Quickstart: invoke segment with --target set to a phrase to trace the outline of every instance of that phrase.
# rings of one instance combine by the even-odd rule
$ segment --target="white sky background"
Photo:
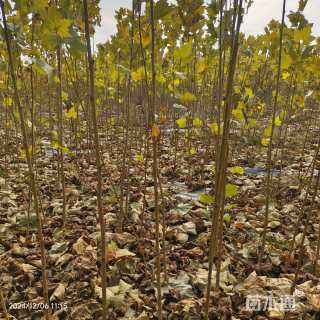
[[[241,30],[247,35],[251,34],[255,35],[264,33],[264,28],[271,19],[281,20],[282,6],[282,0],[254,0],[253,4],[250,8],[248,14],[245,15]],[[95,36],[95,43],[105,43],[109,37],[116,32],[116,21],[114,17],[115,11],[122,7],[131,8],[132,4],[132,0],[100,0],[101,14],[102,18],[101,27],[97,28]],[[320,37],[320,0],[309,0],[304,12],[307,19],[314,24],[313,29],[313,34]],[[296,12],[299,0],[287,0],[286,11],[287,15],[291,10]]]

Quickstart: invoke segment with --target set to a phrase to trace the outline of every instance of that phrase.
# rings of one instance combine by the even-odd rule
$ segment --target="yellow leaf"
[[[20,156],[24,161],[26,158],[26,150],[25,149],[21,149],[20,152]]]
[[[194,96],[193,94],[189,92],[184,92],[186,93],[181,94],[180,99],[181,103],[184,104],[190,103],[196,100],[195,94]]]
[[[157,74],[156,79],[160,84],[164,84],[166,80],[166,79],[163,74]]]
[[[287,115],[287,112],[283,110],[283,111],[280,112],[279,117],[282,121]]]
[[[199,118],[194,118],[193,121],[193,126],[197,127],[201,127],[203,123],[201,119]]]
[[[131,72],[131,76],[134,82],[135,81],[141,81],[143,79],[144,73],[144,69],[145,68],[141,67],[135,71],[133,71]]]
[[[236,167],[229,168],[229,171],[234,174],[236,174],[243,175],[244,173],[244,168],[239,166],[234,166]]]
[[[268,146],[270,141],[270,139],[268,138],[265,138],[261,139],[261,144],[264,146]]]
[[[176,120],[176,122],[179,127],[180,128],[184,128],[186,127],[187,119],[183,117],[184,118],[180,118]]]
[[[270,124],[268,127],[264,129],[264,131],[263,136],[266,137],[270,137],[271,135],[272,128]]]
[[[244,121],[244,115],[241,109],[237,108],[233,110],[232,111],[232,115],[237,119],[240,121]]]
[[[241,93],[240,92],[240,87],[238,86],[234,86],[234,92],[237,94]]]
[[[282,77],[285,81],[290,75],[290,73],[288,72],[284,72],[282,73]]]
[[[251,88],[246,88],[245,91],[245,95],[249,97],[250,98],[254,97],[254,96],[253,92]]]
[[[13,101],[11,97],[5,97],[3,102],[4,106],[8,107],[12,106]]]
[[[57,140],[58,138],[58,132],[56,130],[52,130],[51,133],[53,139]]]
[[[100,88],[104,88],[105,87],[105,83],[104,83],[103,79],[95,79],[95,87]]]
[[[28,157],[26,156],[27,154],[26,149],[22,148],[21,150],[20,148],[20,157],[24,160]],[[31,157],[32,154],[32,146],[29,146],[28,148],[28,152]]]
[[[135,155],[135,161],[139,162],[143,162],[143,156],[142,155],[138,153],[138,154]]]
[[[32,146],[31,144],[28,148],[28,153],[30,157],[34,157],[39,151],[39,149],[35,148],[35,151]],[[27,158],[27,154],[25,149],[21,148],[23,149],[20,149],[20,155],[23,160],[25,160]]]
[[[250,119],[248,125],[249,128],[255,128],[257,124],[257,120],[255,119]]]
[[[158,126],[157,125],[153,125],[151,135],[156,138],[157,137],[160,135],[160,130]]]
[[[275,124],[276,126],[280,126],[282,122],[279,116],[278,115],[275,119]]]
[[[214,200],[214,197],[210,196],[212,195],[204,194],[200,194],[199,199],[200,202],[204,204],[210,205],[213,204]]]
[[[60,147],[59,143],[55,141],[53,141],[51,145],[52,148],[58,150]]]
[[[61,148],[62,152],[63,153],[69,153],[69,148],[65,146],[64,146]]]
[[[212,134],[217,135],[218,135],[218,124],[216,123],[212,123],[207,125],[209,126],[209,127],[212,133]]]
[[[199,73],[203,73],[207,67],[207,66],[204,60],[202,59],[198,61],[197,66],[197,72]]]
[[[298,106],[303,108],[305,104],[305,100],[303,96],[296,96],[294,100],[295,100],[295,102]]]
[[[180,83],[180,79],[176,78],[173,83],[174,83],[174,85],[175,87],[179,85]]]
[[[110,77],[110,78],[113,82],[117,81],[118,77],[119,77],[119,73],[117,69],[113,68],[112,68],[109,73]]]
[[[75,109],[75,106],[73,106],[69,109],[70,110],[65,113],[67,118],[72,119],[76,119],[77,115],[77,113]]]
[[[244,102],[242,101],[241,100],[238,104],[237,109],[238,109],[242,110],[246,108],[246,106]]]
[[[54,82],[57,84],[61,83],[60,82],[59,77],[58,79],[57,75],[53,75],[52,80]]]
[[[59,148],[62,152],[63,153],[68,153],[69,151],[68,147],[64,146],[61,146],[57,141],[53,141],[55,142],[52,142],[51,147],[54,149],[59,150]]]
[[[61,94],[63,101],[66,101],[68,98],[68,94],[65,92],[63,90]]]
[[[197,150],[193,147],[189,150],[190,155],[194,155],[197,154]]]
[[[234,185],[235,184],[231,184],[227,183],[225,189],[225,193],[226,197],[232,197],[236,195],[238,190],[238,186]]]
[[[147,35],[143,34],[141,38],[141,40],[143,48],[147,47],[150,43],[151,39],[150,39],[149,35]]]

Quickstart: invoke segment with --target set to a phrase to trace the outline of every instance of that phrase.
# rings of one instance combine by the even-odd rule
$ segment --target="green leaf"
[[[70,36],[70,34],[69,29],[71,24],[71,20],[67,19],[64,19],[61,13],[53,6],[49,6],[45,20],[44,28],[45,32],[43,35],[44,36],[48,37],[48,33],[52,35],[56,35],[60,37],[61,38],[66,38]]]
[[[61,37],[61,38],[65,38],[69,36],[70,35],[69,30],[69,28],[71,24],[71,20],[66,19],[62,19],[59,24],[56,30],[57,35]]]
[[[44,14],[46,9],[48,6],[48,1],[44,0],[33,0],[32,2],[31,0],[31,5],[30,9],[34,12],[41,13],[39,14]]]
[[[227,183],[225,189],[225,193],[226,197],[232,197],[236,195],[238,190],[238,186],[234,185],[235,184],[231,184]]]
[[[180,60],[184,63],[190,62],[189,61],[191,57],[192,60],[192,42],[190,39],[190,41],[184,44],[179,48],[174,51],[174,56],[175,60]]]
[[[231,218],[230,214],[224,214],[223,219],[225,222],[230,223],[231,222]]]
[[[294,32],[294,41],[298,42],[303,41],[305,43],[309,43],[311,39],[311,27],[309,26],[307,26],[302,29],[303,30],[297,29],[295,29]]]
[[[81,58],[86,51],[86,47],[84,43],[82,42],[80,37],[75,33],[71,32],[72,36],[65,41],[67,42],[69,46],[69,50],[70,54],[74,56],[74,57]]]
[[[289,54],[284,53],[281,60],[281,68],[283,69],[287,69],[293,64],[293,60]]]
[[[207,205],[210,205],[214,203],[214,197],[210,196],[212,195],[204,194],[200,194],[199,199],[200,202]]]
[[[154,19],[158,20],[163,18],[169,15],[172,11],[173,10],[172,6],[168,5],[167,0],[161,0],[156,3],[154,13]]]

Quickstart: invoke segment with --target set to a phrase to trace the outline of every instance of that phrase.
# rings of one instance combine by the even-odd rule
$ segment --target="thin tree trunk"
[[[275,98],[273,106],[272,119],[270,139],[268,147],[267,158],[267,169],[266,192],[266,198],[265,213],[263,230],[260,251],[258,257],[258,269],[260,266],[261,260],[264,254],[266,238],[268,222],[269,218],[269,210],[271,191],[271,183],[272,161],[272,146],[273,142],[275,125],[275,121],[278,103],[278,99],[280,86],[281,66],[282,56],[282,46],[284,23],[286,8],[286,0],[283,0],[282,19],[280,31],[280,40],[279,53],[277,74]]]
[[[152,135],[153,157],[153,167],[152,167],[154,186],[155,208],[156,230],[156,278],[157,300],[157,311],[158,319],[161,320],[163,319],[162,315],[161,286],[161,272],[160,231],[160,210],[159,206],[158,183],[158,139],[159,137]],[[151,56],[152,78],[152,89],[151,106],[152,128],[156,127],[155,120],[156,83],[155,55],[155,31],[154,8],[154,1],[150,0],[151,39]]]
[[[223,219],[219,218],[219,217],[223,216],[225,195],[226,171],[228,160],[228,143],[232,105],[232,98],[234,77],[236,68],[238,52],[240,27],[242,22],[242,0],[238,1],[234,0],[234,15],[232,33],[231,51],[229,65],[229,69],[226,92],[226,104],[224,114],[224,119],[223,133],[221,141],[221,145],[219,149],[218,170],[216,173],[216,187],[215,208],[214,213],[212,216],[212,224],[210,237],[209,260],[209,265],[207,286],[205,308],[205,319],[208,319],[209,314],[210,298],[212,276],[213,264],[213,258],[219,254],[217,245],[219,241],[218,235],[219,229],[219,219],[220,221],[220,228],[223,228]],[[222,232],[220,232],[220,236],[222,237]]]
[[[62,197],[63,201],[62,210],[63,225],[65,225],[66,221],[66,199],[65,186],[64,163],[64,158],[63,143],[64,145],[63,136],[63,114],[62,91],[62,77],[61,68],[62,70],[61,61],[61,46],[59,43],[57,50],[58,73],[59,83],[57,88],[58,100],[58,120],[59,142],[59,160],[60,170]]]
[[[94,141],[94,149],[96,161],[97,177],[97,192],[96,190],[97,198],[98,214],[99,218],[101,237],[101,258],[102,300],[102,319],[105,320],[107,319],[106,287],[106,246],[105,225],[105,221],[102,209],[102,173],[100,153],[100,148],[98,132],[96,109],[95,101],[94,82],[94,61],[92,55],[90,39],[89,26],[88,7],[87,0],[83,0],[84,11],[85,33],[86,37],[87,51],[89,79],[89,95],[91,107],[91,117],[93,129]]]
[[[43,281],[43,290],[44,302],[49,306],[48,286],[48,282],[46,268],[46,253],[43,233],[42,218],[38,195],[38,188],[36,178],[34,173],[31,156],[32,156],[29,151],[29,146],[26,125],[25,121],[24,112],[20,100],[17,84],[16,76],[15,72],[13,55],[11,50],[11,46],[10,39],[5,12],[4,4],[3,0],[0,0],[3,21],[5,41],[6,43],[9,61],[10,72],[14,93],[14,97],[15,103],[18,108],[20,119],[20,123],[23,140],[23,145],[26,155],[27,162],[33,196],[34,198],[34,205],[37,217],[38,229],[38,233],[39,243],[41,254],[41,258]],[[45,310],[45,316],[47,320],[49,319],[50,309]]]

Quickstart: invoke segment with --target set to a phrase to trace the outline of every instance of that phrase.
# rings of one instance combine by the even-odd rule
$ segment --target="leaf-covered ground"
[[[303,157],[295,137],[285,146],[282,170],[276,163],[273,173],[273,199],[270,209],[270,220],[268,226],[266,256],[259,271],[257,267],[257,252],[263,225],[266,149],[258,147],[253,149],[242,141],[233,145],[233,159],[229,162],[229,167],[240,166],[245,170],[228,174],[229,181],[238,186],[238,193],[227,201],[225,216],[220,289],[212,292],[211,319],[284,319],[284,313],[278,310],[254,312],[246,309],[246,296],[255,295],[280,297],[289,294],[298,258],[288,262],[288,250],[301,205],[304,199],[305,189],[299,190],[298,176],[309,176],[315,145],[311,142],[307,146]],[[49,295],[54,307],[52,319],[99,319],[101,312],[101,279],[99,273],[99,226],[97,219],[94,158],[84,144],[76,156],[71,152],[66,157],[65,169],[67,190],[67,224],[62,227],[62,205],[61,192],[57,183],[57,161],[55,153],[44,139],[41,143],[41,153],[37,155],[37,176],[39,180],[44,218],[44,233],[48,259]],[[207,281],[210,214],[209,207],[199,201],[201,194],[214,192],[213,152],[198,141],[196,155],[190,158],[179,141],[176,161],[172,151],[175,147],[174,131],[162,129],[163,134],[160,146],[161,210],[166,226],[160,229],[166,240],[161,243],[164,258],[162,265],[164,319],[201,319],[204,306],[204,294]],[[143,195],[144,185],[144,162],[140,161],[138,146],[132,142],[127,159],[131,159],[127,181],[130,186],[128,216],[124,222],[124,231],[119,233],[119,188],[122,146],[121,137],[113,133],[114,140],[102,137],[103,153],[103,206],[106,222],[106,232],[108,245],[107,296],[109,319],[156,319],[155,280],[155,237],[153,184],[148,170],[145,198]],[[17,319],[41,319],[44,310],[24,310],[14,303],[29,302],[42,303],[41,263],[36,230],[36,219],[33,207],[28,208],[29,196],[26,175],[26,166],[23,160],[10,156],[6,172],[5,157],[1,157],[0,203],[0,276],[4,294],[10,307],[9,313]],[[303,255],[303,265],[295,292],[296,310],[287,314],[288,319],[318,319],[320,310],[320,284],[312,269],[319,226],[316,213],[319,209],[319,197],[308,226]],[[300,229],[296,242],[302,241],[303,219],[299,223]],[[28,210],[30,215],[30,234],[27,238]],[[13,155],[16,146],[14,141],[11,145]],[[216,274],[213,270],[213,286]]]

